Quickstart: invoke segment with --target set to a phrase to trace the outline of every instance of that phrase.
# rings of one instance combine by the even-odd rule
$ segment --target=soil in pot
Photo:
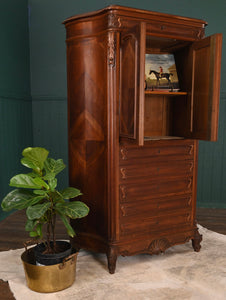
[[[66,241],[56,241],[56,245],[57,253],[46,253],[46,247],[45,243],[41,243],[35,246],[34,249],[34,253],[37,265],[44,265],[44,266],[57,264],[61,263],[64,259],[70,255],[72,251],[72,248],[70,243]],[[50,242],[50,245],[52,249],[53,247],[53,242]]]

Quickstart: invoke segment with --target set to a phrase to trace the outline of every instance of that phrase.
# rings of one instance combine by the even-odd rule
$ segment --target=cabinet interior
[[[192,42],[167,38],[157,37],[146,34],[146,54],[173,54],[174,56],[176,67],[179,83],[180,91],[167,91],[145,90],[144,103],[144,140],[169,139],[174,139],[183,138],[183,136],[177,136],[178,130],[175,129],[179,126],[184,126],[181,122],[185,122],[187,120],[180,120],[180,115],[185,115],[187,109],[189,98],[188,100],[189,87],[184,83],[188,81],[182,78],[186,73],[180,66],[185,64],[181,61],[186,57],[187,50]]]

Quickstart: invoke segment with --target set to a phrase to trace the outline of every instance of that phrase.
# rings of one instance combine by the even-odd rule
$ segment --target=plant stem
[[[52,215],[51,221],[52,219],[51,226],[52,232],[53,246],[54,252],[56,252],[56,245],[55,230],[56,218],[56,214]]]

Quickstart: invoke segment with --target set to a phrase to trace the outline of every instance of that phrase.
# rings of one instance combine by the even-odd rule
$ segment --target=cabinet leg
[[[109,272],[110,274],[114,274],[115,273],[116,265],[117,257],[117,253],[116,249],[111,247],[108,252],[107,254],[108,266]]]
[[[198,229],[197,229],[195,233],[194,239],[192,239],[192,244],[194,251],[199,252],[201,248],[201,245],[200,244],[202,240],[202,235],[199,234]]]

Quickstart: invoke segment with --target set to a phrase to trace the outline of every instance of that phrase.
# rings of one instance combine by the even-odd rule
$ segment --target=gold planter
[[[23,263],[27,284],[30,289],[34,291],[43,293],[56,292],[67,288],[71,286],[75,280],[76,270],[76,264],[77,256],[78,252],[74,253],[68,257],[64,259],[63,263],[47,266],[37,266],[35,260],[34,254],[33,252],[33,248],[31,248],[22,253],[21,258]]]

